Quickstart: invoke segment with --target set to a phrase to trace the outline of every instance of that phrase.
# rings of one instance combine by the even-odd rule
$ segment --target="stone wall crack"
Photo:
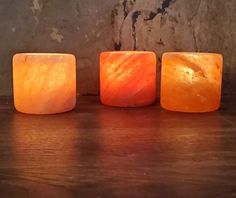
[[[118,41],[116,40],[114,44],[114,49],[116,50],[120,50],[122,46],[121,38],[122,36],[122,30],[125,22],[128,16],[133,10],[134,5],[136,1],[137,0],[123,0],[123,2],[120,2],[113,11],[112,14],[113,12],[113,18],[119,14],[118,11],[119,7],[122,6],[123,18],[123,19],[118,31]]]
[[[137,49],[137,45],[136,30],[136,25],[138,17],[143,13],[140,11],[135,11],[132,15],[132,30],[133,44],[133,50],[136,50]]]
[[[161,7],[157,8],[157,10],[155,11],[151,11],[148,18],[144,19],[146,21],[152,20],[159,14],[164,15],[166,13],[166,9],[170,7],[168,6],[172,5],[170,4],[174,2],[174,0],[163,0]]]

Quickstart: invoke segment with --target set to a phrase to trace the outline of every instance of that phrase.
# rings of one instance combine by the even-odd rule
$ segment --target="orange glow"
[[[76,101],[76,64],[74,55],[70,54],[61,54],[23,53],[21,54],[16,54],[13,58],[13,75],[14,97],[14,102],[15,108],[19,111],[24,113],[37,114],[52,114],[64,112],[71,110],[75,107]]]
[[[152,104],[155,100],[156,96],[156,57],[153,52],[139,51],[118,51],[116,52],[103,52],[100,57],[100,92],[101,102],[106,105],[122,107],[129,107],[144,106]]]
[[[223,59],[222,55],[218,54],[210,53],[176,53],[166,53],[163,55],[162,62],[161,90],[161,106],[166,109],[174,111],[187,112],[208,112],[217,110],[220,106],[221,95],[222,75]]]

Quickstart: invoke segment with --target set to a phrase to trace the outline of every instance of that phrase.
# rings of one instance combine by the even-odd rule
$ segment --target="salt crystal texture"
[[[37,114],[53,114],[65,112],[71,110],[75,107],[76,101],[76,64],[75,57],[70,54],[50,54],[28,53],[23,53],[21,54],[16,54],[13,59],[13,70],[14,102],[15,108],[19,111],[24,113]]]
[[[152,104],[155,100],[156,96],[156,56],[153,52],[131,51],[119,51],[115,52],[105,52],[101,54],[100,61],[100,92],[101,102],[106,105],[122,107],[129,107],[144,106]]]
[[[217,110],[220,106],[221,95],[222,77],[222,71],[223,59],[222,55],[218,54],[210,53],[164,53],[162,60],[161,88],[161,106],[166,109],[174,111],[187,112],[208,112]]]

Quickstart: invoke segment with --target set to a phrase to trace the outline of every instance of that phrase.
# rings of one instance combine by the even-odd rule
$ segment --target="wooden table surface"
[[[92,198],[121,197],[133,197],[137,198],[152,197],[185,197],[189,198],[208,197],[217,197],[221,198],[236,197],[236,100],[225,99],[222,109],[218,112],[201,114],[191,114],[171,112],[161,109],[158,103],[153,106],[145,108],[113,108],[100,105],[98,97],[79,97],[77,109],[71,112],[57,115],[49,115],[45,116],[21,114],[14,111],[12,104],[8,98],[2,98],[0,105],[0,198],[63,198],[86,197]]]

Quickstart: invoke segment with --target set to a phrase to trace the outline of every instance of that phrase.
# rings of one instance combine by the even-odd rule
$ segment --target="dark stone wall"
[[[218,52],[224,54],[224,83],[223,90],[224,94],[235,92],[236,60],[236,0],[230,0],[225,1],[219,0],[103,0],[20,0],[1,0],[0,11],[0,95],[12,95],[12,65],[11,60],[14,53],[23,52],[66,52],[75,54],[77,58],[78,91],[81,95],[94,94],[99,94],[99,65],[98,61],[100,52],[108,50],[151,50],[156,52],[160,62],[163,52],[172,51],[189,51]],[[158,65],[158,74],[160,74],[160,63]]]

